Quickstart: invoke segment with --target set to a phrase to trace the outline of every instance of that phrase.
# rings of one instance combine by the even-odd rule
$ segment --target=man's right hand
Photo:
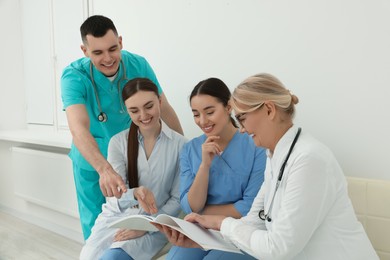
[[[105,197],[112,197],[114,196],[119,199],[127,190],[126,186],[123,180],[119,174],[118,174],[109,166],[101,172],[99,172],[100,177],[99,180],[100,187],[102,192]]]

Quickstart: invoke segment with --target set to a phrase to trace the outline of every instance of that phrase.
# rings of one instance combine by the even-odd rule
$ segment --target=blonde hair
[[[231,100],[232,105],[235,111],[239,113],[245,113],[253,111],[262,106],[266,101],[270,101],[292,118],[295,112],[295,106],[299,101],[298,97],[290,93],[290,92],[277,78],[270,74],[265,73],[261,73],[249,77],[239,84],[233,92]],[[237,105],[237,102],[250,107],[250,108],[245,111]]]

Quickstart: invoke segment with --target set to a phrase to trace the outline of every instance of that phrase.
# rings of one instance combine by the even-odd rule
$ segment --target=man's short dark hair
[[[111,30],[116,34],[114,35],[118,35],[116,28],[112,20],[104,16],[100,15],[93,15],[95,16],[91,16],[84,21],[80,28],[81,37],[84,44],[88,44],[87,43],[86,35],[91,35],[94,37],[103,37],[107,32],[107,31]]]

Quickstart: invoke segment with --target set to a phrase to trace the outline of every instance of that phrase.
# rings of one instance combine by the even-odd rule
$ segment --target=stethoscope
[[[296,134],[294,139],[290,147],[287,155],[280,169],[278,177],[275,188],[270,205],[266,214],[264,209],[260,210],[258,214],[260,219],[262,220],[266,220],[269,222],[271,222],[272,218],[271,220],[270,214],[272,210],[274,199],[279,186],[282,179],[285,167],[293,149],[298,139],[301,132],[301,128],[298,128],[297,134]]]
[[[97,116],[98,121],[101,122],[106,122],[108,119],[107,114],[104,112],[102,110],[99,97],[98,98],[98,94],[96,84],[94,80],[93,71],[92,62],[90,62],[90,74],[93,87],[96,100],[98,105],[99,113]],[[126,69],[122,60],[121,59],[121,64],[123,68],[123,74],[122,78],[118,81],[117,85],[118,89],[118,94],[119,100],[121,107],[121,112],[125,111],[124,110],[124,108],[122,102],[120,90],[120,82],[124,80],[126,81],[128,80],[126,76]]]

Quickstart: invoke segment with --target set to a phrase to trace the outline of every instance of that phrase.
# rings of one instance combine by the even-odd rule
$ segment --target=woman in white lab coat
[[[163,213],[175,216],[179,214],[180,209],[179,194],[179,154],[182,147],[186,143],[186,138],[172,130],[160,119],[161,111],[161,102],[157,87],[151,80],[144,78],[135,78],[126,83],[122,93],[124,103],[132,121],[130,128],[113,136],[108,147],[108,160],[114,169],[123,179],[128,186],[127,192],[123,194],[121,198],[111,197],[107,198],[107,202],[102,207],[102,212],[97,218],[91,234],[83,248],[80,255],[80,260],[111,259],[151,259],[167,242],[166,237],[159,232],[150,232],[113,228],[109,228],[110,224],[124,217],[134,214],[159,214]]]
[[[362,226],[356,217],[347,192],[347,183],[341,168],[330,150],[304,130],[293,124],[293,118],[298,98],[287,90],[279,80],[270,74],[258,74],[244,80],[234,91],[232,97],[232,104],[241,127],[242,131],[252,135],[256,145],[267,148],[267,163],[265,173],[265,180],[247,216],[237,219],[227,217],[192,214],[186,216],[186,220],[199,223],[204,227],[220,230],[225,239],[230,240],[242,250],[259,259],[263,259],[336,260],[358,259],[363,260],[379,259],[370,242]],[[160,231],[164,232],[171,242],[179,246],[196,247],[199,246],[184,236],[168,228],[159,226]]]

